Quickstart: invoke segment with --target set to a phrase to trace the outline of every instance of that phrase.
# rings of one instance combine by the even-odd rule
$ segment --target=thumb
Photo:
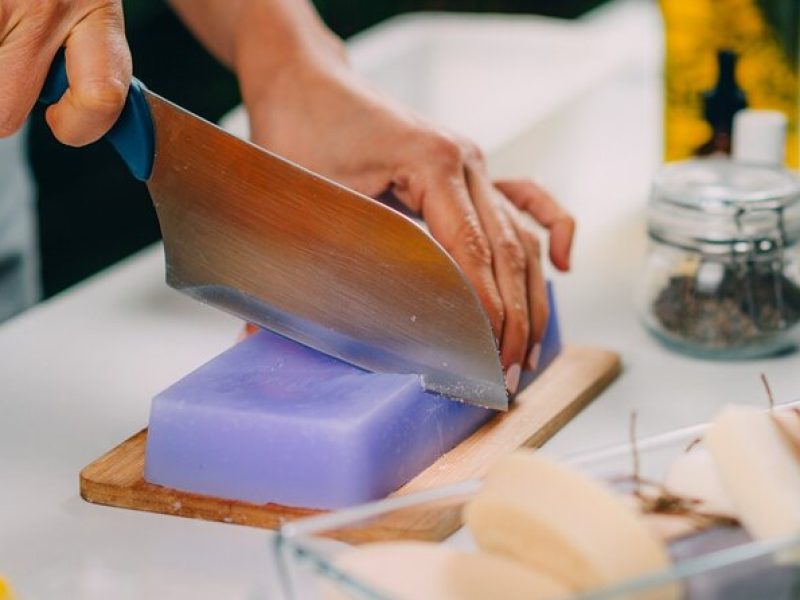
[[[93,142],[101,137],[114,125],[124,106],[132,72],[130,52],[125,39],[123,18],[121,5],[114,3],[96,9],[79,22],[71,31],[66,41],[66,66],[70,87],[61,99],[46,111],[47,121],[57,139],[66,145],[81,146]]]

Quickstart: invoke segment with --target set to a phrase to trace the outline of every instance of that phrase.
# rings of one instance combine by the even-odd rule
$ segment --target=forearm
[[[234,68],[235,46],[235,37],[242,8],[247,0],[168,0],[172,7],[198,39],[211,52],[224,64],[230,68]]]
[[[322,22],[309,0],[169,0],[173,7],[196,36],[217,58],[246,80],[255,76],[254,70],[258,70],[263,77],[268,77],[278,69],[297,62],[311,63],[337,60],[341,63],[344,55],[342,43]],[[243,81],[244,86],[250,82]]]
[[[541,265],[538,233],[530,217],[551,231],[550,252],[555,267],[568,270],[574,221],[548,194],[529,181],[492,182],[475,145],[441,129],[378,94],[347,66],[342,42],[324,26],[308,0],[171,0],[200,38],[236,71],[250,119],[250,140],[287,159],[367,195],[376,196],[390,189],[409,209],[421,213],[434,237],[451,253],[473,285],[500,342],[508,389],[515,392],[523,365],[536,367],[548,317],[548,300]]]

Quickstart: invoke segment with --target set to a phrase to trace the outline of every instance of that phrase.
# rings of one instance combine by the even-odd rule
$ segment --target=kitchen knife
[[[430,235],[409,218],[375,200],[348,189],[228,133],[149,91],[140,81],[133,80],[121,118],[106,136],[138,179],[145,181],[156,209],[164,242],[167,284],[192,297],[370,371],[419,374],[425,389],[481,406],[506,411],[508,402],[495,336],[475,292],[456,263]],[[63,50],[57,55],[39,100],[48,105],[56,102],[69,87]]]

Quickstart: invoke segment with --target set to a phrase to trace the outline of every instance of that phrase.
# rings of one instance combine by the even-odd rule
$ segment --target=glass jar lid
[[[655,176],[648,213],[648,230],[652,238],[677,246],[709,253],[752,252],[766,252],[796,243],[800,238],[800,180],[787,170],[739,163],[723,158],[708,158],[673,163],[663,166]]]

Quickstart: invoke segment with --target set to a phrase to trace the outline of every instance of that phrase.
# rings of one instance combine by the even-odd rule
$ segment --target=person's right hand
[[[96,141],[113,126],[124,106],[132,70],[130,53],[125,37],[121,0],[0,0],[0,137],[6,137],[20,129],[38,98],[55,55],[61,47],[66,47],[66,65],[70,86],[60,101],[48,108],[46,115],[47,121],[57,139],[66,145],[81,146]]]

